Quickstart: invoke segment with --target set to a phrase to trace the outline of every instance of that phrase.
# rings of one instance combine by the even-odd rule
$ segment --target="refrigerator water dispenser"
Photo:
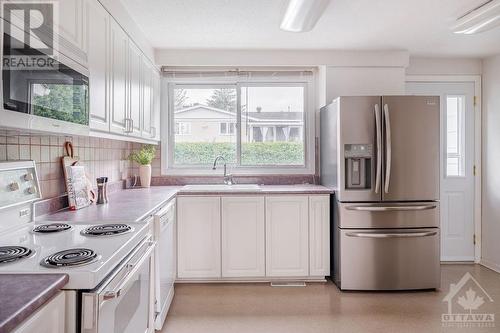
[[[345,144],[344,148],[345,168],[347,172],[345,174],[345,185],[346,189],[371,189],[371,168],[373,156],[373,144]]]

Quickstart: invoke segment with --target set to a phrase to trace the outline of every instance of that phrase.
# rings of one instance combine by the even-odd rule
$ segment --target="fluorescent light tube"
[[[475,34],[490,30],[496,27],[500,26],[500,0],[491,0],[466,14],[458,19],[452,29],[453,32],[459,34]]]
[[[330,1],[331,0],[290,0],[286,11],[281,23],[280,28],[283,30],[293,32],[303,32],[312,30],[323,13]]]

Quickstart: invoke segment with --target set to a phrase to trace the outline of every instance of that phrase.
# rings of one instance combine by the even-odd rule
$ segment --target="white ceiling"
[[[397,49],[408,50],[413,55],[438,56],[484,56],[500,53],[500,28],[479,35],[467,36],[453,34],[449,28],[454,19],[487,0],[333,0],[316,26],[310,33],[293,33],[281,31],[279,27],[288,0],[121,0],[129,12],[155,48],[184,49],[189,48],[238,49],[334,49],[357,50],[392,50]]]

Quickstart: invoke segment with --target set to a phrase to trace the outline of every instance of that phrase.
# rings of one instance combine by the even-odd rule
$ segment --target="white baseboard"
[[[480,264],[496,272],[500,273],[500,264],[496,263],[493,262],[486,259],[481,259],[481,260]]]
[[[474,256],[446,256],[441,258],[441,262],[471,262],[473,263],[475,259]]]

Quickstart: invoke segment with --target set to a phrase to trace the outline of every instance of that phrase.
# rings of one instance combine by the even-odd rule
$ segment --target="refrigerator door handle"
[[[388,233],[366,232],[354,232],[346,233],[346,236],[351,237],[374,238],[407,238],[422,237],[426,237],[433,236],[437,234],[437,231],[430,231],[426,232],[414,232],[392,233]]]
[[[376,145],[377,155],[376,174],[375,193],[379,193],[380,190],[382,166],[382,136],[381,121],[380,106],[377,104],[375,104],[374,109],[375,114],[376,130]]]
[[[396,205],[392,206],[368,206],[364,205],[362,206],[348,206],[344,208],[347,210],[361,211],[376,212],[399,211],[418,211],[436,209],[438,205],[432,204],[430,205],[412,205],[400,206]]]
[[[391,127],[389,109],[387,104],[385,104],[384,107],[384,111],[386,130],[386,165],[385,186],[385,190],[384,188],[385,193],[389,193],[390,180],[391,176],[392,151]]]

